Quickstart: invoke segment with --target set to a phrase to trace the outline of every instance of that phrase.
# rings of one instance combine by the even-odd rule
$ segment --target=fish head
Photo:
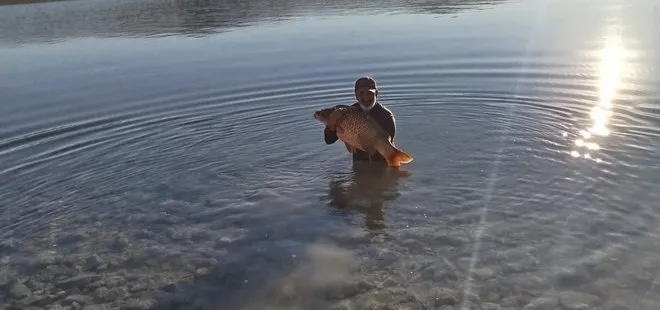
[[[328,127],[333,128],[337,125],[337,123],[345,114],[349,112],[349,106],[343,105],[337,105],[335,106],[315,111],[314,114],[314,118]]]

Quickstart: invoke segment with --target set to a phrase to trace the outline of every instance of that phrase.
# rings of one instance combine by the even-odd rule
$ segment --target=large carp
[[[400,150],[393,144],[390,136],[378,123],[371,115],[357,107],[345,105],[338,105],[320,110],[314,112],[314,118],[324,124],[330,129],[336,132],[339,139],[345,143],[346,147],[349,151],[354,151],[356,148],[372,155],[378,153],[384,158],[389,166],[394,167],[398,167],[402,164],[406,164],[413,161],[413,157]]]

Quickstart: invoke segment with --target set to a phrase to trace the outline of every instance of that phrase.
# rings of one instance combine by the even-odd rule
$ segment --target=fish
[[[384,129],[369,113],[354,106],[344,105],[335,105],[335,106],[314,111],[313,115],[315,119],[337,133],[337,137],[343,142],[350,153],[358,149],[372,155],[379,153],[390,167],[399,167],[403,164],[407,164],[413,161],[413,157],[395,146],[390,135]]]

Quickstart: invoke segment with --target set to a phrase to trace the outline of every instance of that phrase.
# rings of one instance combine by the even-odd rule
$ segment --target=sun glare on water
[[[574,148],[571,152],[572,156],[601,162],[600,158],[594,156],[592,153],[600,149],[600,145],[595,141],[601,137],[610,136],[609,121],[612,114],[613,102],[617,93],[621,80],[624,56],[623,58],[624,50],[620,34],[613,33],[607,37],[604,48],[600,51],[601,59],[600,63],[599,98],[598,102],[592,109],[590,114],[591,126],[585,129],[579,131],[579,135],[574,142]]]

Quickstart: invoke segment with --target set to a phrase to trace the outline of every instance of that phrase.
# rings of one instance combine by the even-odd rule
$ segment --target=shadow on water
[[[249,236],[239,241],[222,245],[224,251],[237,254],[228,256],[218,264],[210,266],[203,273],[160,288],[154,295],[156,302],[150,309],[158,310],[181,309],[326,309],[345,299],[371,289],[372,285],[358,278],[359,257],[349,249],[341,248],[342,238],[336,239],[330,231],[340,228],[322,228],[323,233],[318,233],[308,227],[299,233],[297,227],[308,226],[313,219],[302,216],[255,227]],[[336,175],[330,181],[328,193],[320,199],[326,203],[331,215],[349,218],[356,212],[364,216],[364,228],[370,234],[383,234],[386,226],[386,204],[399,196],[398,187],[402,179],[411,175],[403,169],[395,170],[380,164],[364,162],[355,162],[350,171]],[[284,235],[299,234],[294,241]],[[316,223],[321,226],[328,224]]]
[[[364,228],[370,233],[374,233],[378,234],[382,233],[386,226],[386,218],[385,213],[386,203],[399,197],[398,186],[400,178],[409,176],[409,173],[403,169],[395,170],[383,165],[377,163],[361,162],[358,161],[353,164],[351,172],[347,174],[338,176],[330,181],[328,193],[329,204],[332,208],[330,212],[333,214],[347,216],[354,212],[361,213],[364,217]]]
[[[356,290],[358,285],[352,275],[358,264],[357,258],[350,252],[325,242],[321,242],[309,246],[300,257],[276,258],[271,255],[251,255],[233,263],[218,265],[215,269],[204,275],[195,277],[191,281],[172,284],[161,288],[160,293],[155,295],[157,302],[149,309],[158,310],[191,309],[239,309],[243,310],[272,309],[326,309],[333,303]]]
[[[255,24],[286,20],[301,16],[313,15],[318,16],[340,14],[365,14],[389,12],[433,14],[456,14],[462,11],[504,2],[508,0],[467,0],[458,2],[446,0],[441,1],[383,0],[368,2],[355,2],[347,0],[334,1],[330,3],[317,0],[281,0],[269,1],[263,0],[249,1],[227,0],[216,1],[204,0],[184,0],[162,1],[153,0],[137,1],[120,0],[102,1],[96,0],[74,1],[4,0],[1,4],[31,4],[27,5],[9,5],[0,10],[0,44],[9,46],[39,43],[55,43],[74,38],[102,37],[114,37],[135,38],[146,37],[177,36],[197,37],[220,33]],[[32,2],[46,2],[36,5]]]

